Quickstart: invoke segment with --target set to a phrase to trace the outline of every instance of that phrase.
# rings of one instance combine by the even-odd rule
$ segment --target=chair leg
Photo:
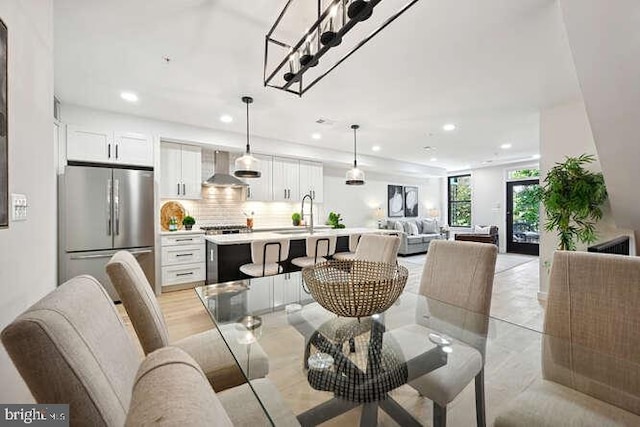
[[[354,338],[350,338],[349,341],[349,345],[350,353],[355,353],[356,351],[355,342]]]
[[[484,367],[480,372],[475,378],[475,385],[476,407],[476,411],[477,427],[486,427],[485,404],[484,381]]]
[[[446,427],[446,406],[442,407],[435,402],[433,404],[433,427]]]

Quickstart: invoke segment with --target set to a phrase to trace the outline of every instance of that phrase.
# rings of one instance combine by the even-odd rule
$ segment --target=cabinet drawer
[[[177,246],[162,247],[162,265],[166,266],[178,264],[197,263],[204,262],[205,250],[205,245],[181,245]]]
[[[161,241],[161,246],[187,245],[204,244],[205,240],[203,234],[180,234],[182,235],[168,236],[162,236]]]
[[[164,286],[185,283],[200,281],[205,281],[205,263],[201,263],[197,264],[188,264],[173,266],[162,266],[162,285]]]

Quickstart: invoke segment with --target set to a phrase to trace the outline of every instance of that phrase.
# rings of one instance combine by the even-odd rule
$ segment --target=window
[[[508,171],[508,175],[507,180],[520,180],[532,178],[536,178],[540,176],[540,171],[536,168],[528,168],[526,169],[520,169],[512,170]]]
[[[461,175],[459,176],[452,176],[448,178],[448,215],[449,225],[455,227],[467,227],[471,226],[471,175]]]

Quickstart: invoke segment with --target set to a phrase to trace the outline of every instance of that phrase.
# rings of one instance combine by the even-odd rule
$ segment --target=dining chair
[[[261,277],[279,274],[283,272],[282,262],[287,260],[289,256],[290,239],[278,239],[276,240],[256,240],[251,242],[251,253],[252,263],[245,264],[240,267],[240,271],[245,274],[252,277]]]
[[[334,235],[313,235],[306,238],[305,246],[306,248],[306,257],[298,257],[291,260],[291,263],[302,268],[315,265],[320,262],[325,262],[327,258],[335,254],[336,249],[337,237]]]
[[[170,343],[168,331],[164,318],[156,297],[142,269],[134,256],[127,251],[119,251],[111,259],[105,268],[115,288],[130,319],[145,354],[149,353],[171,344],[182,349],[195,359],[202,368],[216,392],[245,382],[218,329],[213,329]],[[238,340],[229,339],[227,344],[237,351],[247,352],[243,348],[251,344],[251,357],[250,361],[242,360],[243,370],[251,374],[249,379],[262,378],[268,374],[268,358],[258,343],[243,344]],[[219,327],[230,330],[225,335],[240,331],[235,324],[227,324]]]
[[[395,264],[397,260],[397,256],[401,241],[400,236],[394,236],[371,234],[367,234],[362,236],[355,253],[354,259],[363,261],[380,262],[391,264]]]
[[[267,409],[276,425],[298,425],[295,416],[291,413],[274,386],[268,379],[260,379],[217,393],[212,389],[197,362],[183,351],[175,347],[163,347],[141,360],[132,340],[109,295],[95,278],[88,276],[77,276],[56,288],[20,315],[1,332],[3,345],[38,404],[69,404],[69,425],[118,427],[162,424],[192,427],[203,425],[229,426],[236,425],[259,425],[267,423],[262,405]],[[251,386],[267,398],[257,402]]]
[[[556,251],[554,255],[550,276],[542,344],[542,379],[534,383],[507,405],[495,420],[495,427],[540,426],[564,425],[592,427],[611,426],[640,426],[640,257],[580,252]]]
[[[407,358],[420,350],[421,346],[426,345],[424,328],[429,328],[429,322],[437,322],[442,314],[443,323],[451,328],[450,336],[455,339],[446,365],[425,375],[410,380],[409,384],[421,395],[433,401],[433,426],[446,426],[446,408],[471,381],[475,381],[476,409],[477,426],[486,426],[484,391],[484,358],[497,251],[497,246],[483,243],[435,240],[430,243],[418,293],[435,302],[426,308],[419,305],[416,310],[416,324],[402,327],[388,332],[401,346]],[[453,319],[447,318],[451,310],[445,309],[452,306],[460,308]],[[429,319],[425,320],[425,309],[430,310]]]
[[[355,253],[358,245],[361,238],[362,234],[350,234],[349,239],[348,252],[338,252],[333,255],[333,259],[342,260],[353,260],[355,257]]]

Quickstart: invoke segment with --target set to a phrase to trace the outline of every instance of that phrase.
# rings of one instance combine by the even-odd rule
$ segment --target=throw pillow
[[[438,224],[436,220],[429,219],[425,219],[422,223],[423,223],[423,233],[426,234],[434,234],[439,233]]]
[[[404,232],[407,233],[409,235],[411,231],[410,227],[410,223],[406,221],[403,222]]]
[[[403,226],[402,222],[398,221],[397,220],[394,224],[394,229],[398,231],[405,232],[404,226]]]
[[[418,228],[416,224],[412,222],[410,222],[408,223],[409,227],[409,231],[408,235],[413,236],[417,236],[419,233]]]
[[[488,226],[484,227],[476,225],[475,227],[474,225],[474,233],[477,234],[489,235],[490,233],[491,226]]]

